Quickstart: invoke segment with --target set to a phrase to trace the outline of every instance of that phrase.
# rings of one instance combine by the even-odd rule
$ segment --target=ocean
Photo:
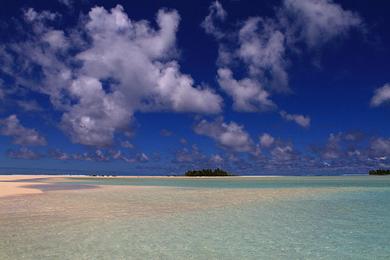
[[[157,178],[88,178],[82,177],[41,179],[35,187],[44,190],[42,194],[26,195],[0,198],[0,259],[390,259],[390,178],[375,176],[339,176],[335,177],[243,177],[221,178],[179,178],[175,177]]]

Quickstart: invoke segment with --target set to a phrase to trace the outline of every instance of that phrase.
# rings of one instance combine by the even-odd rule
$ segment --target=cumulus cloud
[[[203,22],[203,26],[206,32],[214,36],[219,45],[218,58],[218,72],[217,79],[222,90],[232,97],[234,109],[238,111],[264,111],[277,106],[270,99],[271,93],[290,93],[288,69],[291,64],[290,54],[295,50],[300,50],[304,45],[313,48],[318,48],[335,38],[345,35],[353,28],[359,28],[362,22],[359,16],[351,11],[345,10],[339,5],[330,0],[284,0],[279,8],[275,17],[251,17],[239,23],[239,27],[231,30],[223,30],[220,24],[226,20],[227,13],[219,2],[213,2],[209,9],[209,13]],[[308,125],[308,118],[300,117],[292,120]],[[234,72],[237,67],[242,79],[233,78]]]
[[[197,163],[202,162],[204,161],[206,157],[199,149],[197,145],[192,145],[191,148],[184,147],[175,152],[175,156],[174,161],[176,163]]]
[[[122,147],[125,148],[131,149],[134,148],[134,145],[132,144],[128,141],[122,141],[121,144]]]
[[[343,9],[341,5],[337,4],[331,0],[284,0],[283,4],[283,8],[281,12],[282,18],[288,18],[287,23],[283,26],[287,26],[288,30],[294,30],[289,34],[298,40],[302,40],[310,47],[315,47],[326,43],[334,38],[342,36],[348,33],[352,28],[361,26],[363,23],[359,15],[351,11]]]
[[[121,160],[128,163],[146,163],[150,161],[150,159],[148,155],[143,152],[136,153],[136,154],[131,156],[123,154],[122,153],[122,152],[118,150],[119,151],[112,151],[111,154],[111,159],[117,160]],[[108,160],[110,159],[109,157]]]
[[[222,89],[233,98],[233,108],[237,111],[243,111],[250,112],[271,110],[277,106],[269,99],[269,93],[262,87],[261,83],[253,79],[245,78],[241,80],[237,80],[233,78],[232,71],[227,68],[219,68],[218,71],[218,82]]]
[[[105,152],[101,150],[99,148],[96,152],[97,154],[99,150],[100,150],[102,155],[102,158],[107,161],[112,160],[121,160],[130,163],[144,163],[150,161],[151,159],[146,153],[142,152],[137,153],[134,155],[130,156],[125,154],[120,150],[109,150]],[[158,159],[158,156],[153,156],[153,159]]]
[[[73,4],[73,0],[58,0],[58,2],[66,6],[66,7],[71,8]]]
[[[388,139],[379,137],[372,140],[371,139],[370,146],[371,154],[379,158],[387,157],[390,158],[390,138]]]
[[[95,158],[99,161],[109,161],[110,159],[110,157],[104,153],[101,149],[97,149],[95,152]]]
[[[310,117],[302,115],[296,114],[288,114],[287,112],[283,111],[281,111],[280,114],[282,118],[288,121],[292,121],[299,125],[300,126],[304,128],[308,128],[310,125],[311,121]]]
[[[73,142],[88,145],[104,146],[111,143],[115,130],[120,129],[125,129],[131,117],[131,111],[125,107],[125,100],[123,96],[120,92],[116,92],[107,94],[103,89],[101,82],[98,79],[89,77],[80,77],[71,84],[69,91],[74,98],[78,100],[77,104],[72,106],[62,117],[62,127],[65,132],[69,134]]]
[[[72,28],[65,31],[53,27],[47,21],[56,19],[57,15],[46,11],[40,13],[31,8],[25,11],[26,22],[31,25],[33,34],[25,41],[6,46],[6,53],[15,59],[3,60],[3,71],[14,78],[20,84],[29,86],[33,90],[49,95],[52,103],[57,110],[62,111],[61,127],[70,137],[73,142],[94,146],[105,146],[111,144],[115,133],[127,130],[135,112],[165,111],[203,113],[221,113],[222,98],[211,89],[204,86],[196,86],[191,76],[181,73],[177,58],[176,38],[180,17],[176,10],[159,9],[156,19],[157,30],[146,20],[134,21],[128,17],[122,6],[118,5],[110,10],[100,7],[94,7],[76,28]],[[32,79],[31,68],[36,68],[39,72],[39,83]],[[26,66],[13,66],[12,60]]]
[[[291,144],[286,144],[284,145],[278,145],[274,147],[271,151],[272,158],[277,161],[285,161],[292,160],[295,158],[296,154]]]
[[[146,162],[150,160],[148,156],[144,153],[141,153],[137,155],[137,158],[138,162]]]
[[[390,83],[384,85],[384,86],[377,89],[375,91],[374,95],[371,100],[371,106],[376,107],[386,103],[390,102]]]
[[[210,161],[211,162],[217,165],[222,164],[224,162],[224,158],[222,157],[218,154],[215,154],[211,156]]]
[[[48,20],[52,21],[58,17],[58,15],[59,14],[48,11],[36,12],[33,8],[29,8],[24,11],[24,19],[29,22],[39,21],[43,21]]]
[[[269,134],[267,133],[262,134],[259,138],[259,141],[261,146],[267,148],[273,145],[275,141],[275,138]]]
[[[43,110],[41,106],[34,100],[19,100],[16,102],[18,106],[22,109],[27,112],[34,112],[41,111]]]
[[[21,148],[16,150],[12,149],[8,150],[6,154],[9,157],[15,159],[24,159],[33,160],[38,159],[42,157],[40,154],[33,151],[25,147],[21,147]]]
[[[324,148],[321,152],[323,158],[326,159],[338,159],[343,153],[340,142],[342,141],[342,135],[341,133],[337,134],[330,133],[327,143]]]
[[[277,91],[288,91],[288,75],[286,69],[286,65],[287,63],[285,55],[285,36],[273,23],[258,17],[254,17],[246,20],[238,33],[239,43],[239,47],[237,51],[237,57],[241,59],[246,65],[250,76],[259,79],[270,88]]]
[[[226,12],[219,1],[214,1],[209,7],[209,13],[201,24],[204,29],[206,33],[210,34],[217,38],[221,38],[225,35],[224,34],[216,25],[216,23],[224,21],[226,18],[227,14]]]
[[[19,120],[16,115],[12,115],[8,117],[0,120],[0,134],[5,136],[9,136],[13,138],[13,143],[25,146],[42,146],[47,144],[46,139],[39,134],[37,130],[28,128],[22,126]]]
[[[55,158],[53,159],[64,161],[69,160],[71,159],[71,155],[69,155],[69,154],[58,149],[53,149],[55,150],[50,150],[48,154],[50,158]]]
[[[331,133],[324,144],[319,146],[311,146],[312,150],[302,151],[295,147],[293,141],[286,141],[266,133],[259,136],[259,142],[256,146],[251,144],[251,149],[240,153],[233,149],[224,149],[213,155],[209,156],[202,154],[197,147],[193,148],[184,148],[177,152],[175,158],[175,162],[198,167],[215,167],[222,164],[225,169],[231,167],[237,171],[243,171],[244,174],[255,173],[267,174],[282,170],[285,174],[305,172],[309,174],[313,172],[319,173],[323,171],[328,174],[332,172],[338,173],[343,172],[363,173],[373,168],[382,167],[388,167],[390,164],[390,139],[385,137],[377,137],[368,139],[366,135],[360,132],[340,132],[336,133]],[[214,128],[219,129],[224,120],[218,119],[219,123],[212,127],[209,126],[215,121],[200,124],[206,133],[221,132],[223,130],[214,130]],[[208,134],[214,140],[222,147],[221,142],[217,134]]]
[[[70,153],[64,152],[58,149],[50,150],[48,154],[50,158],[64,161],[68,160],[89,161],[104,162],[113,161],[123,161],[129,163],[144,163],[150,161],[149,156],[143,152],[135,153],[131,154],[131,155],[124,153],[120,150],[104,149],[97,149],[93,151],[84,152],[80,153]]]
[[[323,160],[334,161],[347,160],[347,158],[352,158],[357,159],[362,161],[366,160],[370,155],[369,148],[365,144],[365,134],[358,132],[348,132],[346,133],[340,132],[338,133],[330,133],[326,142],[325,145],[317,147],[313,147],[313,151],[320,156]]]
[[[232,97],[234,109],[238,111],[260,111],[271,110],[277,106],[270,100],[270,91],[280,92],[284,92],[288,91],[288,75],[286,71],[286,67],[284,37],[280,31],[275,29],[273,24],[266,21],[260,18],[248,18],[237,33],[238,45],[235,49],[229,49],[225,43],[220,43],[220,66],[217,79],[221,87],[228,95]],[[234,78],[232,68],[235,61],[242,62],[245,66],[247,75],[239,80]]]
[[[198,134],[207,136],[211,138],[215,141],[221,146],[230,150],[238,152],[249,152],[253,150],[253,143],[248,133],[245,131],[244,126],[238,124],[234,122],[226,123],[223,120],[223,118],[219,118],[214,121],[208,121],[204,119],[197,123],[194,127],[194,131]]]
[[[185,147],[181,148],[174,153],[174,159],[171,161],[180,168],[180,172],[188,170],[190,168],[194,169],[205,168],[224,167],[225,169],[230,168],[229,161],[225,159],[223,154],[218,154],[207,155],[202,152],[197,145],[194,144],[190,147]]]

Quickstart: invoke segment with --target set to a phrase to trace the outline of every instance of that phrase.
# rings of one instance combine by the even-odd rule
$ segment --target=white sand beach
[[[65,176],[42,175],[0,175],[0,198],[3,197],[19,195],[38,194],[42,193],[41,189],[37,189],[27,186],[34,184],[45,184],[36,181],[32,182],[31,180],[35,180],[45,178],[54,178],[63,177]]]

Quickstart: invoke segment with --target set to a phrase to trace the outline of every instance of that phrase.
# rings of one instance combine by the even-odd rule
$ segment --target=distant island
[[[389,169],[387,170],[383,169],[379,169],[377,170],[371,170],[369,171],[369,175],[390,175],[390,171]]]
[[[195,170],[187,171],[185,174],[185,176],[190,177],[194,177],[219,176],[233,176],[233,175],[225,171],[218,168],[216,169],[209,169]]]

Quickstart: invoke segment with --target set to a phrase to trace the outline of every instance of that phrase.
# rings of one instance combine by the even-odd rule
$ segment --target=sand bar
[[[46,178],[53,177],[59,177],[61,176],[35,175],[0,175],[0,198],[5,197],[18,195],[39,194],[43,192],[39,189],[37,189],[27,186],[35,184],[45,184],[38,182],[31,182],[31,180]],[[26,180],[25,182],[22,180]]]

